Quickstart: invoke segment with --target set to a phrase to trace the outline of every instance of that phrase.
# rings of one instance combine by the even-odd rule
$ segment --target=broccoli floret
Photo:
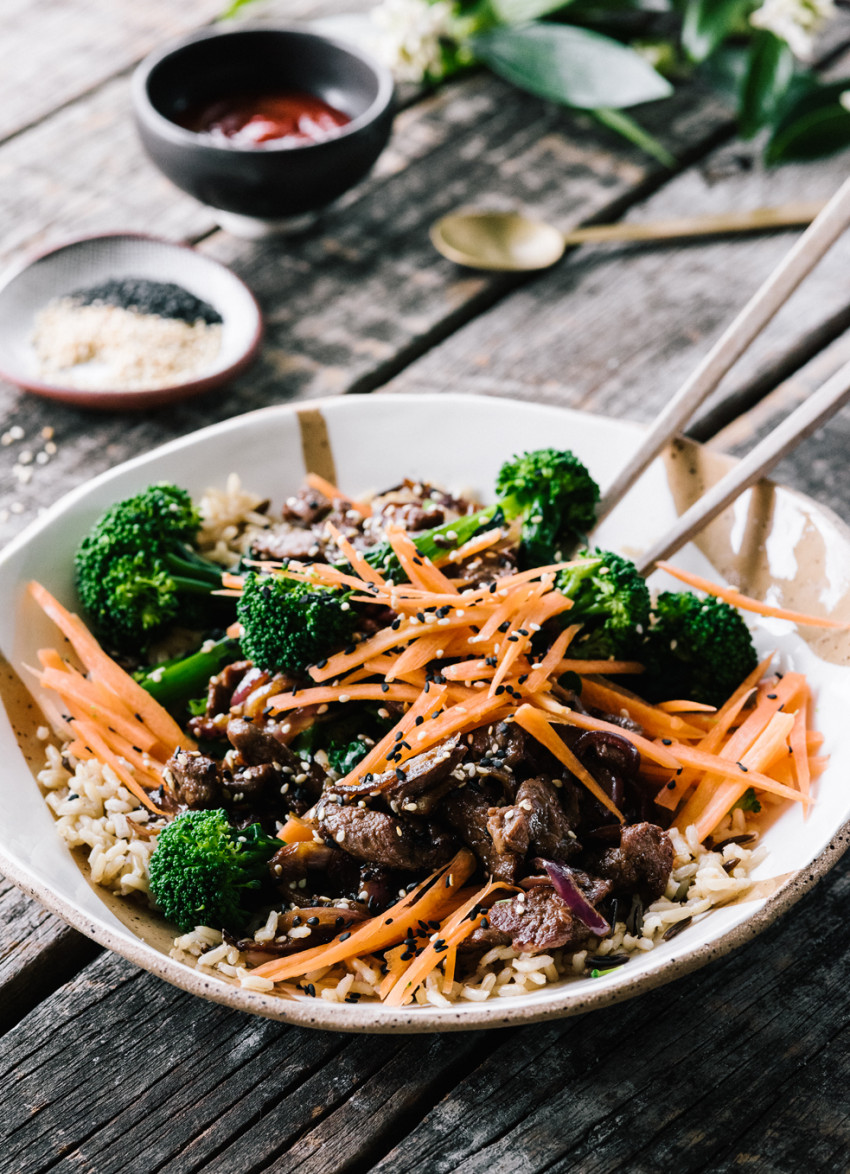
[[[572,452],[553,449],[542,449],[515,457],[502,466],[496,484],[500,507],[507,521],[522,517],[520,561],[524,568],[548,564],[567,556],[584,534],[592,528],[600,495],[599,488],[584,465]]]
[[[101,517],[81,543],[75,557],[77,587],[81,602],[92,618],[99,635],[114,648],[124,651],[142,651],[174,624],[204,629],[226,615],[233,605],[210,593],[221,587],[221,569],[199,555],[192,547],[201,520],[187,492],[169,483],[159,483],[112,506]]]
[[[725,601],[710,597],[702,598],[687,592],[665,592],[658,596],[653,609],[645,656],[647,671],[639,683],[639,690],[651,700],[684,698],[717,706],[721,706],[757,664],[757,656],[748,628],[737,610]]]
[[[755,791],[754,787],[749,787],[737,802],[733,805],[732,810],[738,809],[755,814],[760,813],[762,808]]]
[[[649,623],[650,595],[645,583],[632,562],[622,556],[598,549],[581,551],[582,563],[559,573],[556,585],[561,592],[573,600],[574,607],[560,617],[565,625],[580,623],[584,626],[568,649],[567,656],[595,659],[630,659],[639,655]]]
[[[259,667],[273,672],[282,671],[297,674],[349,643],[357,626],[357,614],[348,602],[348,593],[272,575],[258,575],[252,572],[246,578],[236,612],[243,628],[241,646],[245,654]]]
[[[228,664],[240,658],[241,652],[239,641],[226,637],[214,642],[207,642],[198,650],[186,656],[173,658],[154,666],[137,671],[133,676],[157,701],[171,711],[180,711],[187,705],[190,699],[205,691],[211,677],[217,674]]]
[[[481,532],[521,519],[520,565],[524,568],[549,564],[568,554],[593,525],[600,490],[586,468],[572,452],[552,449],[542,449],[516,456],[502,466],[496,482],[497,503],[474,514],[464,516],[416,536],[415,543],[420,553],[431,559],[444,555],[447,547],[459,547]],[[365,553],[369,563],[398,582],[406,579],[389,545],[384,543]]]
[[[149,861],[150,890],[153,898],[166,917],[185,932],[202,925],[239,932],[249,916],[248,906],[267,874],[267,862],[281,846],[280,841],[265,834],[257,823],[239,831],[230,824],[223,810],[187,811],[175,817],[159,834],[156,847]]]

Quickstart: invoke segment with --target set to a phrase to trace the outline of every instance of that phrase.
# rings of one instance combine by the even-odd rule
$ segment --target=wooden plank
[[[4,1032],[97,953],[98,948],[94,944],[67,926],[40,905],[0,876],[0,924],[2,928],[2,949],[0,953],[0,1033]]]
[[[501,82],[480,74],[403,113],[393,146],[373,179],[328,213],[314,233],[276,243],[250,243],[217,232],[202,248],[233,266],[257,292],[267,317],[267,340],[259,364],[226,392],[158,412],[94,415],[24,395],[7,386],[0,389],[0,408],[7,425],[23,429],[26,439],[0,448],[0,465],[8,473],[0,495],[0,540],[7,539],[42,507],[79,480],[196,427],[271,402],[361,390],[378,385],[416,355],[513,287],[508,278],[464,275],[433,252],[426,232],[431,221],[476,190],[484,202],[519,202],[534,213],[576,223],[590,216],[611,215],[664,176],[661,168],[620,141],[605,136],[586,119],[512,92]],[[122,182],[116,172],[92,200],[80,171],[74,230],[89,222],[94,202],[111,225],[119,213],[106,207],[120,189],[122,215],[136,227],[146,227],[159,214],[158,231],[202,231],[205,223],[181,197],[145,184],[145,165],[139,156],[136,185]],[[729,123],[722,106],[686,89],[669,111],[667,143],[680,151],[697,149]],[[42,428],[53,428],[58,451],[45,465],[35,464]],[[46,194],[38,185],[55,183],[54,167],[27,189],[33,205]],[[98,166],[109,167],[109,150],[98,156]],[[31,134],[55,133],[47,124]],[[0,151],[0,202],[4,161]],[[22,467],[21,452],[34,458]]]
[[[586,1171],[727,1170],[752,1162],[759,1169],[791,1173],[802,1168],[825,1169],[846,1144],[848,1052],[840,1025],[847,1022],[850,931],[843,911],[849,881],[837,871],[796,909],[754,944],[695,976],[621,1006],[573,1020],[515,1032],[372,1169],[379,1173],[484,1174],[488,1171]],[[824,1096],[826,1071],[831,1092]]]
[[[850,1013],[850,930],[845,913],[850,879],[839,870],[766,934],[735,954],[690,977],[617,1007],[580,1017],[511,1031],[416,1037],[348,1037],[284,1027],[192,999],[109,955],[101,956],[0,1040],[0,1077],[4,1090],[0,1119],[7,1142],[0,1168],[20,1174],[92,1170],[105,1174],[129,1169],[184,1174],[199,1171],[359,1171],[481,1174],[490,1171],[724,1169],[752,1154],[765,1169],[795,1173],[805,1153],[811,1169],[828,1169],[845,1136],[850,1059],[840,1027]],[[831,1096],[822,1095],[827,1073]]]
[[[147,0],[142,4],[117,3],[113,0],[50,0],[34,5],[31,0],[6,0],[4,7],[4,68],[0,81],[0,141],[35,124],[54,111],[87,94],[112,77],[127,70],[153,49],[217,18],[227,6],[222,0],[187,0],[179,5],[167,0]],[[263,14],[279,22],[301,20],[351,10],[355,5],[337,0],[287,0],[285,12]]]

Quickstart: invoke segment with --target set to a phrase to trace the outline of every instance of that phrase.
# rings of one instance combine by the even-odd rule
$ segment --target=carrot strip
[[[402,684],[394,684],[385,688],[381,682],[313,688],[293,693],[280,693],[268,699],[267,706],[271,712],[276,714],[304,706],[338,702],[344,703],[349,700],[395,700],[413,703],[419,695],[420,690],[413,686]]]
[[[151,752],[158,744],[157,739],[141,723],[130,720],[118,710],[119,699],[112,696],[112,706],[102,695],[108,691],[99,689],[96,682],[89,681],[75,670],[61,672],[54,668],[47,668],[38,677],[41,687],[58,692],[67,705],[71,702],[98,723],[112,728],[123,736],[130,744],[138,746],[141,752]]]
[[[674,700],[657,703],[657,707],[667,713],[674,714],[685,712],[694,714],[699,713],[715,714],[718,707],[684,699],[680,700]]]
[[[754,612],[763,616],[784,619],[803,625],[816,627],[845,629],[850,628],[850,622],[834,620],[769,605],[750,597],[731,587],[723,587],[701,577],[677,568],[666,562],[658,562],[657,568],[693,587],[723,600],[740,609]]]
[[[806,740],[806,734],[808,707],[808,696],[804,696],[795,717],[794,725],[791,732],[790,741],[797,784],[802,795],[808,799],[810,794],[811,776]],[[808,808],[804,808],[805,814]]]
[[[331,482],[316,473],[310,472],[305,475],[305,481],[308,486],[322,494],[332,502],[337,499],[343,500],[364,517],[370,516],[373,510],[369,504],[359,501],[344,493]]]
[[[121,781],[139,800],[142,804],[155,814],[163,814],[150,798],[143,786],[141,786],[132,773],[104,741],[94,724],[83,719],[73,718],[79,737],[101,763],[109,765]]]
[[[444,965],[444,977],[442,987],[442,992],[446,994],[450,993],[453,985],[457,958],[457,945],[451,945],[445,954]]]
[[[584,680],[582,684],[582,698],[591,705],[600,708],[609,713],[618,713],[623,710],[649,734],[658,737],[689,737],[700,738],[703,732],[686,722],[680,717],[668,714],[654,706],[611,684],[593,680]]]
[[[353,770],[336,784],[336,788],[347,788],[355,786],[369,773],[376,774],[386,765],[386,756],[397,741],[401,741],[406,733],[413,727],[417,719],[425,716],[426,712],[432,712],[435,707],[441,706],[447,691],[447,686],[435,686],[422,691],[417,699],[396,725],[364,756]],[[402,738],[396,738],[400,733]]]
[[[438,567],[448,563],[460,563],[473,556],[483,552],[507,537],[507,531],[500,527],[496,527],[468,540],[461,546],[434,561]]]
[[[356,549],[353,545],[330,521],[325,523],[326,528],[343,554],[357,574],[363,581],[372,583],[380,587],[386,587],[386,580],[377,570],[370,565],[362,553]]]
[[[752,752],[752,748],[739,760],[733,762],[729,759],[703,753],[695,748],[673,743],[670,748],[671,752],[678,757],[683,764],[736,783],[740,780],[744,791],[750,786],[776,794],[784,798],[801,801],[803,797],[798,790],[778,783],[749,765],[749,757]],[[794,717],[790,714],[774,714],[768,729],[776,717],[790,718],[793,723]],[[743,772],[740,763],[747,769]]]
[[[483,696],[454,705],[446,709],[436,718],[421,725],[411,740],[412,746],[395,764],[399,766],[453,734],[459,732],[466,732],[489,720],[500,720],[503,712],[507,713],[511,709],[506,704],[503,696],[495,697]]]
[[[227,571],[222,571],[222,586],[225,588],[240,591],[244,588],[244,576],[231,573]]]
[[[766,727],[741,761],[749,773],[742,775],[743,781],[729,779],[715,789],[708,804],[695,823],[698,838],[702,841],[713,832],[717,825],[751,785],[764,786],[764,782],[754,782],[760,769],[768,769],[772,760],[779,754],[787,751],[787,740],[794,725],[794,718],[791,714],[775,713]],[[791,797],[802,799],[799,793],[791,791]],[[674,822],[681,831],[683,826],[678,819]]]
[[[463,615],[449,615],[441,619],[422,623],[402,622],[398,628],[389,627],[382,629],[361,643],[351,652],[338,653],[331,657],[323,668],[312,666],[308,671],[315,682],[322,682],[341,675],[350,669],[357,667],[374,656],[388,651],[397,646],[406,644],[422,635],[475,624],[487,618],[489,614],[482,609],[460,609]]]
[[[574,775],[579,779],[602,805],[621,823],[625,822],[624,817],[617,807],[585,767],[552,729],[549,719],[540,711],[527,704],[523,704],[516,712],[515,717],[516,722],[544,746]]]
[[[392,667],[387,670],[386,680],[391,681],[407,672],[421,668],[436,658],[441,658],[445,653],[445,646],[448,642],[442,631],[422,636],[409,644],[405,651],[399,656]]]
[[[466,681],[483,680],[491,678],[495,674],[496,669],[483,658],[462,661],[445,667],[441,671],[444,678],[451,681]]]
[[[413,585],[432,591],[453,594],[458,594],[456,585],[439,570],[428,557],[421,554],[415,544],[406,532],[397,526],[391,526],[386,528],[386,537],[408,578]]]
[[[312,826],[294,814],[290,814],[286,821],[277,833],[277,837],[286,844],[302,842],[312,842],[314,838]]]
[[[79,617],[69,612],[40,584],[34,581],[29,584],[30,594],[68,639],[92,677],[97,678],[127,704],[131,712],[137,713],[163,746],[172,750],[178,746],[190,749],[196,749],[194,741],[185,734],[162,706],[107,655]]]
[[[509,888],[514,891],[513,887],[501,882],[491,880],[475,893],[443,923],[437,933],[437,940],[429,943],[404,971],[384,999],[386,1006],[400,1006],[410,1002],[418,988],[443,960],[448,945],[455,948],[467,938],[475,927],[475,909],[496,889]]]
[[[395,984],[397,980],[407,967],[407,962],[402,957],[408,950],[407,945],[402,944],[387,951],[384,955],[384,962],[387,967],[386,975],[378,987],[379,999],[383,1000]]]
[[[354,957],[382,950],[403,940],[419,920],[439,920],[451,899],[477,867],[477,859],[466,849],[461,849],[448,865],[436,871],[403,899],[379,915],[364,922],[351,932],[340,935],[325,945],[306,950],[291,958],[278,959],[260,966],[253,973],[277,981],[285,980]]]
[[[744,756],[769,723],[772,717],[784,707],[793,704],[806,680],[799,674],[789,673],[772,689],[769,695],[765,693],[757,702],[755,707],[719,752],[718,757],[727,761],[742,761]],[[677,823],[681,820],[680,826],[685,827],[696,822],[717,790],[717,780],[710,774],[701,780],[677,818]]]
[[[670,753],[667,748],[631,731],[604,720],[580,713],[565,706],[541,692],[533,697],[534,705],[546,711],[551,715],[549,720],[587,730],[602,730],[618,734],[628,740],[645,756],[661,766],[676,771],[681,765]]]

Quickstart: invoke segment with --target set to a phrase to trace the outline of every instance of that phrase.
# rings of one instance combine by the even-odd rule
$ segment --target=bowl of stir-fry
[[[273,408],[199,433],[112,472],[69,496],[6,552],[0,571],[15,608],[0,636],[6,660],[4,751],[12,762],[0,858],[12,877],[90,935],[190,991],[261,1014],[340,1029],[445,1030],[571,1013],[631,995],[727,951],[779,914],[840,852],[849,799],[831,781],[849,754],[839,734],[850,691],[847,668],[850,550],[842,524],[791,491],[775,490],[767,533],[741,542],[742,502],[646,582],[632,561],[716,468],[698,450],[658,463],[602,528],[594,528],[598,496],[639,436],[633,427],[549,409],[459,397],[383,397],[325,404],[320,412]],[[789,528],[831,548],[821,584],[786,573],[771,582],[772,536]],[[28,719],[16,672],[42,710]],[[831,590],[830,614],[810,600]]]

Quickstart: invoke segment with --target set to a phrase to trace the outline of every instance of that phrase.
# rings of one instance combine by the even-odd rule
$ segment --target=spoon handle
[[[824,207],[823,202],[796,202],[778,206],[727,212],[704,216],[642,223],[627,222],[583,227],[564,233],[564,241],[567,246],[591,243],[665,240],[809,224]]]
[[[645,469],[684,425],[787,300],[798,286],[850,224],[850,179],[847,179],[706,355],[657,418],[640,447],[604,495],[597,516],[599,522],[612,510]]]

